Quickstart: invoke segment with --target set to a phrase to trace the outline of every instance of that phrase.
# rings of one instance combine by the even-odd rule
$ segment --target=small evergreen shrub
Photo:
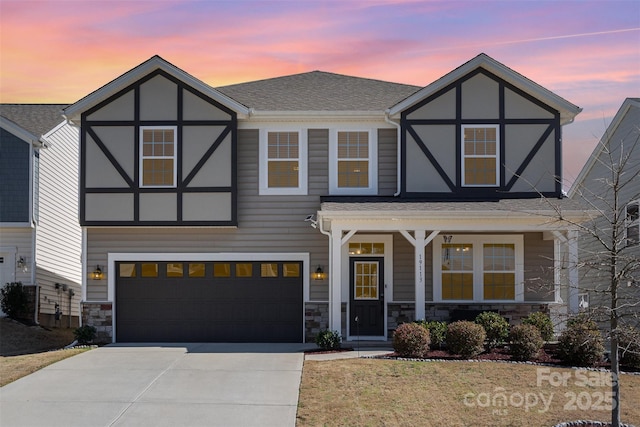
[[[589,319],[587,316],[581,314],[568,319],[566,328],[559,337],[558,356],[563,362],[577,366],[593,366],[602,359],[604,352],[603,338],[595,322]]]
[[[447,323],[442,321],[420,321],[422,322],[417,322],[429,331],[430,339],[431,343],[430,345],[432,349],[441,349],[446,340],[447,328]]]
[[[619,358],[620,365],[621,364],[628,367],[640,368],[640,330],[632,327],[624,327],[620,329],[618,336]]]
[[[318,333],[315,339],[315,342],[318,347],[324,350],[336,350],[341,348],[341,342],[342,338],[340,334],[336,331],[325,330]]]
[[[92,342],[95,338],[97,331],[95,327],[88,325],[84,325],[74,330],[74,335],[79,344],[88,344]]]
[[[429,330],[417,323],[405,323],[398,326],[394,332],[393,337],[393,348],[401,357],[411,357],[422,358],[426,357],[429,350],[430,340]]]
[[[509,349],[510,354],[514,360],[522,361],[526,361],[534,359],[538,356],[540,350],[544,343],[540,332],[536,326],[529,324],[521,324],[513,327],[510,332],[509,337],[510,344]]]
[[[484,349],[484,342],[486,338],[486,334],[484,328],[480,325],[476,323],[468,321],[457,321],[448,325],[446,340],[449,351],[455,354],[460,355],[465,358],[469,358],[480,354]]]
[[[28,295],[21,282],[11,282],[6,284],[0,291],[0,306],[3,312],[10,318],[15,320],[20,319],[25,319],[29,318],[28,311]]]
[[[495,312],[488,311],[479,314],[474,321],[483,327],[486,333],[487,343],[488,350],[497,347],[503,343],[508,336],[509,332],[509,324],[501,315]]]
[[[530,314],[522,320],[522,324],[527,324],[535,326],[539,331],[544,341],[551,341],[554,336],[554,331],[553,324],[550,318],[547,314],[540,312],[535,312]]]

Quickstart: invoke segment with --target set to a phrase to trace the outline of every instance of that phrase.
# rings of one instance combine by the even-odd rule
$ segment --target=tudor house
[[[82,230],[78,223],[78,129],[65,122],[60,112],[67,105],[51,104],[0,104],[0,286],[13,282],[21,282],[30,296],[33,310],[30,319],[45,326],[78,327],[80,320]]]
[[[452,319],[482,310],[496,310],[515,323],[532,311],[544,311],[556,316],[577,309],[577,230],[570,224],[583,220],[584,213],[561,193],[561,127],[574,119],[581,109],[482,53],[428,86],[419,87],[317,71],[214,88],[155,56],[65,109],[65,117],[80,128],[80,221],[84,231],[83,322],[97,326],[102,337],[115,342],[257,341],[308,342],[323,328],[340,331],[344,339],[387,340],[398,323],[418,319]]]

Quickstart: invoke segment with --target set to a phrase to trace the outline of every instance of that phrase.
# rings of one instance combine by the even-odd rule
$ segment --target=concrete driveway
[[[310,346],[302,344],[145,344],[141,345],[112,345],[95,349],[52,365],[24,378],[0,388],[0,423],[1,427],[54,426],[263,426],[294,426],[304,354],[302,350]]]

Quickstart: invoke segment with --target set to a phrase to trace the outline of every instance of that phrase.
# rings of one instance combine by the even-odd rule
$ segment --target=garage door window
[[[158,277],[158,264],[156,263],[142,263],[141,265],[142,277]]]
[[[203,263],[189,263],[189,277],[192,278],[205,277],[205,264]]]
[[[298,264],[292,264],[287,263],[283,264],[283,276],[286,277],[300,277],[300,265]]]
[[[183,277],[183,263],[168,263],[166,267],[166,273],[167,277]]]
[[[253,275],[253,265],[249,263],[237,263],[235,266],[235,277],[252,277]]]
[[[261,266],[261,277],[278,277],[278,264],[276,263],[262,263]]]
[[[213,267],[213,271],[214,277],[229,277],[231,276],[231,272],[230,265],[229,263],[214,263]]]
[[[119,265],[119,277],[136,277],[136,264],[132,263],[123,263]]]

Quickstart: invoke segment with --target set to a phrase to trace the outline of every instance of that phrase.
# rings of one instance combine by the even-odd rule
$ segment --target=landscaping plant
[[[514,360],[522,361],[526,361],[534,359],[538,356],[540,350],[544,343],[539,330],[533,325],[523,323],[512,328],[509,334],[509,352]]]
[[[629,326],[620,328],[618,335],[620,359],[620,363],[625,366],[635,368],[640,368],[640,330]]]
[[[342,337],[337,331],[325,330],[320,332],[319,332],[315,339],[315,342],[318,347],[324,350],[336,350],[341,348],[341,343]]]
[[[544,341],[551,341],[554,336],[554,331],[553,324],[550,318],[547,314],[540,312],[532,312],[525,318],[522,321],[523,324],[527,324],[535,326],[539,331]]]
[[[465,358],[469,358],[477,355],[483,352],[486,335],[484,328],[480,325],[476,323],[468,321],[457,321],[448,325],[446,341],[447,347],[451,353],[460,355]]]
[[[486,333],[487,343],[487,348],[490,349],[495,348],[502,344],[503,344],[509,333],[509,324],[501,315],[495,312],[488,311],[480,313],[476,318],[475,322],[483,327]]]
[[[28,295],[21,282],[12,282],[6,284],[0,291],[0,306],[3,312],[10,318],[15,320],[20,319],[26,319],[29,317],[27,313],[28,309]]]
[[[601,361],[605,350],[602,336],[595,322],[582,314],[568,319],[566,328],[559,337],[558,356],[563,362],[573,365],[586,367],[592,366]]]
[[[405,323],[398,326],[393,335],[393,348],[401,357],[411,357],[422,358],[426,357],[429,350],[430,340],[429,331],[418,323]]]
[[[92,343],[95,338],[97,331],[95,327],[88,325],[84,325],[74,330],[74,335],[79,344],[87,344]]]
[[[417,323],[428,330],[429,332],[431,343],[430,345],[432,349],[441,349],[446,340],[447,327],[447,323],[442,321],[418,321]]]

